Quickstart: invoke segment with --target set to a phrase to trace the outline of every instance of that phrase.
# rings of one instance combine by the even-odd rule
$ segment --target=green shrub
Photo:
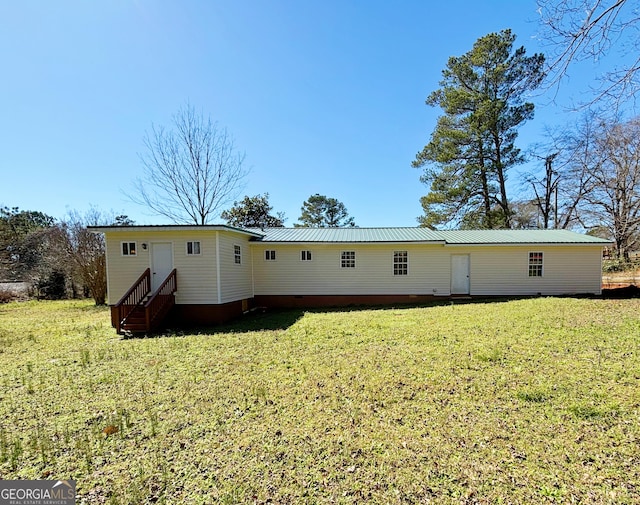
[[[633,263],[618,259],[612,260],[605,260],[603,263],[603,272],[607,273],[622,272],[630,270],[634,270],[637,266]]]
[[[66,298],[66,276],[64,272],[57,270],[53,270],[47,277],[38,281],[37,288],[41,298],[54,300],[58,300]]]

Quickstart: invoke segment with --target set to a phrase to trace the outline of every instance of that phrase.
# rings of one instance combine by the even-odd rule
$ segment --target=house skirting
[[[224,323],[240,316],[251,306],[251,300],[240,300],[223,304],[177,304],[171,309],[162,326],[171,327],[174,325],[178,327],[187,327],[212,325]],[[111,322],[113,327],[116,327],[117,317],[117,309],[111,305]]]
[[[436,300],[442,300],[442,297],[438,297],[431,295],[256,295],[253,300],[253,305],[258,307],[279,308],[304,308],[367,305],[419,304],[429,302]]]
[[[236,318],[242,315],[244,311],[243,307],[246,311],[247,302],[242,300],[222,304],[176,304],[171,311],[168,317],[168,324],[174,323],[182,327],[220,324]]]

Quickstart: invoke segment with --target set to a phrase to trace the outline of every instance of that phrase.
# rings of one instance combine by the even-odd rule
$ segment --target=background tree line
[[[221,218],[231,226],[251,228],[283,227],[287,218],[281,211],[272,216],[272,207],[268,201],[269,195],[266,193],[262,195],[245,196],[243,200],[234,202],[233,208],[221,212]],[[343,227],[356,227],[354,218],[350,216],[345,205],[337,199],[316,193],[303,202],[298,223],[294,223],[294,227],[313,227],[320,228]]]
[[[65,218],[58,220],[41,212],[2,207],[0,211],[0,281],[9,282],[21,281],[28,284],[31,295],[40,298],[54,299],[92,297],[98,305],[105,304],[107,292],[105,244],[103,235],[91,232],[87,227],[102,225],[125,225],[134,224],[125,216],[113,216],[94,209],[83,214],[76,211],[70,211]],[[9,298],[9,293],[0,293],[0,297]]]

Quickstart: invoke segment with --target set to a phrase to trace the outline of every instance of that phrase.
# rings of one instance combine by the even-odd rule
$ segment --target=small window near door
[[[408,275],[408,251],[394,251],[393,266],[393,271],[394,275]]]
[[[187,241],[186,246],[187,251],[187,255],[199,255],[201,254],[201,250],[200,241]]]
[[[528,273],[529,277],[543,277],[543,252],[529,252],[529,256]]]
[[[136,242],[122,242],[122,255],[125,256],[135,256],[137,255],[137,251]]]
[[[265,250],[265,260],[268,261],[275,261],[276,259],[276,251],[274,250]]]
[[[235,264],[241,264],[242,262],[241,251],[241,247],[238,245],[234,245],[234,260]]]

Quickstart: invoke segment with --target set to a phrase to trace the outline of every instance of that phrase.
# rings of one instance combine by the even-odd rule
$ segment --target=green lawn
[[[540,298],[494,303],[450,304],[419,308],[326,312],[283,312],[254,316],[210,333],[173,334],[157,338],[121,339],[109,325],[108,311],[85,302],[34,302],[0,305],[0,479],[76,479],[80,503],[640,503],[640,300]]]

